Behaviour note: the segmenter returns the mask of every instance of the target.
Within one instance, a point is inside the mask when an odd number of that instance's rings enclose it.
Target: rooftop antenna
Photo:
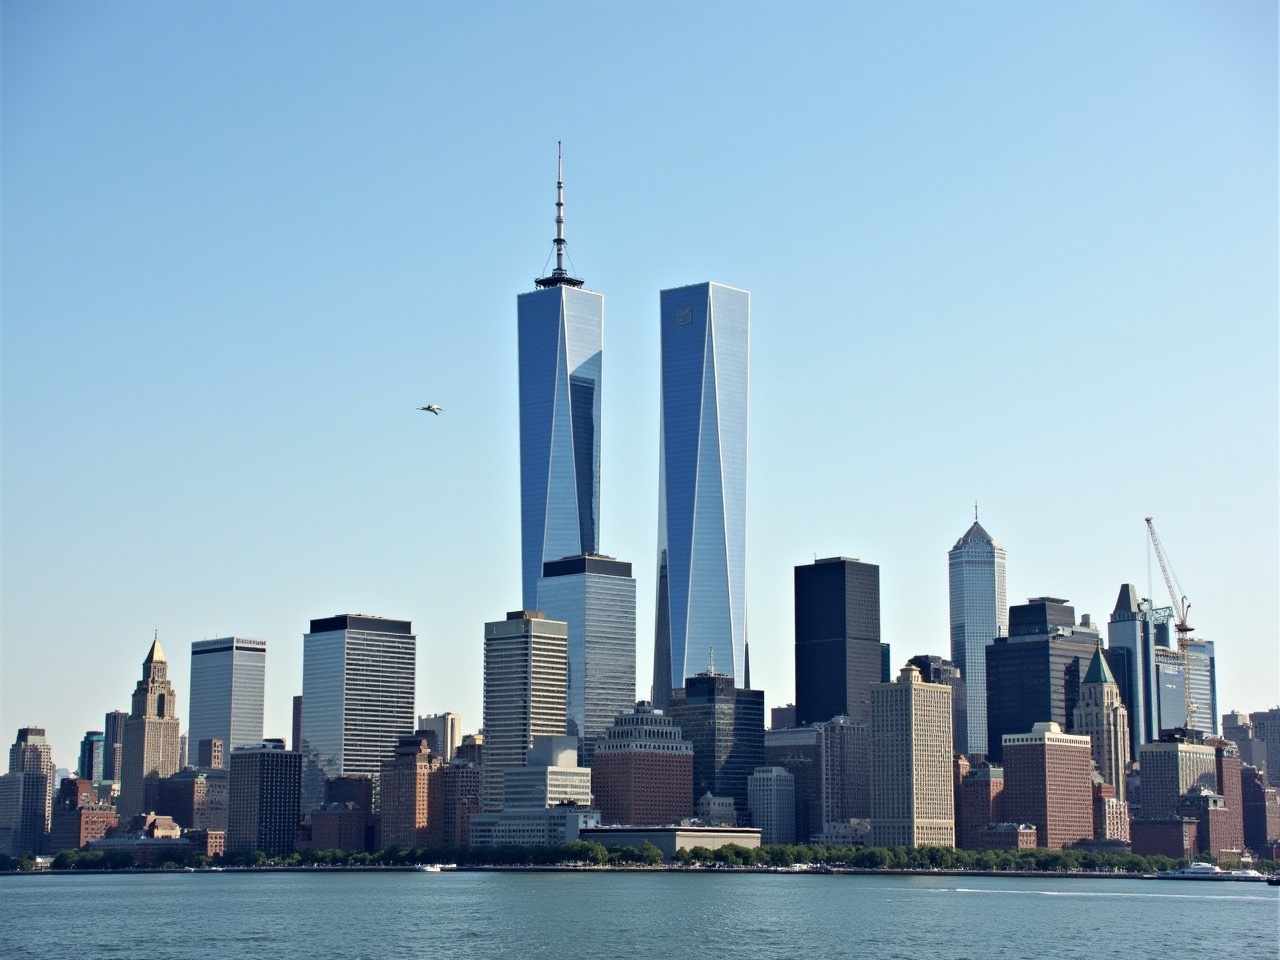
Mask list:
[[[978,520],[978,502],[975,498],[974,510],[975,522],[979,521]]]
[[[539,287],[550,287],[561,286],[582,287],[584,280],[570,277],[564,266],[564,256],[566,241],[564,235],[564,212],[562,158],[562,141],[557,140],[557,178],[556,221],[556,236],[554,240],[556,264],[550,276],[536,279],[535,284]]]

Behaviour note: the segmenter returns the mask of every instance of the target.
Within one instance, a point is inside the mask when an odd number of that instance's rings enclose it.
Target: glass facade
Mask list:
[[[260,743],[263,738],[263,727],[267,641],[259,639],[229,637],[192,642],[188,734],[191,756],[197,756],[199,742],[215,738],[223,741],[224,757],[236,747]]]
[[[303,640],[302,771],[302,803],[304,813],[323,801],[325,779],[340,776],[379,776],[382,762],[393,754],[400,736],[412,734],[415,726],[414,699],[416,640],[409,622],[365,616],[338,616],[310,622],[312,628]]]
[[[571,286],[558,284],[518,296],[518,345],[521,477],[522,587],[524,609],[539,609],[537,589],[543,562],[597,552],[599,540],[600,398],[603,333],[603,295]]]
[[[590,763],[595,740],[604,735],[619,714],[629,711],[635,704],[636,586],[629,563],[602,557],[574,557],[546,564],[538,588],[539,608],[548,618],[568,624],[568,676],[567,733],[581,738],[580,760],[585,766]]]
[[[729,673],[736,682],[745,682],[745,536],[748,381],[749,293],[710,282],[663,291],[660,296],[661,372],[658,611],[655,635],[654,704],[661,708],[685,679],[709,671]]]
[[[1005,550],[975,521],[948,554],[949,575],[951,659],[959,669],[965,684],[965,726],[955,730],[955,750],[961,753],[982,753],[988,744],[986,648],[998,637],[1009,633],[1009,619],[1005,577]]]
[[[860,724],[870,723],[870,686],[883,681],[884,646],[880,641],[879,566],[837,556],[794,568],[794,593],[796,716],[798,724],[821,723],[843,715]]]

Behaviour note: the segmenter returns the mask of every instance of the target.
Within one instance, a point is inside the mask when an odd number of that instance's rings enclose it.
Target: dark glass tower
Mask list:
[[[764,691],[736,688],[732,677],[707,672],[687,679],[683,689],[672,691],[669,713],[679,726],[685,738],[693,743],[693,801],[709,792],[714,796],[732,798],[740,820],[748,814],[747,781],[755,768],[764,764]]]
[[[1075,624],[1075,609],[1059,598],[1041,597],[1009,608],[1009,637],[996,637],[994,643],[986,648],[988,760],[999,763],[1003,754],[1002,737],[1007,734],[1029,734],[1036,723],[1053,722],[1070,732],[1082,682],[1101,638],[1096,630]]]
[[[795,607],[795,663],[797,724],[822,723],[842,714],[863,725],[870,722],[870,686],[882,681],[886,646],[880,640],[879,566],[850,558],[838,557],[819,560],[794,568]]]

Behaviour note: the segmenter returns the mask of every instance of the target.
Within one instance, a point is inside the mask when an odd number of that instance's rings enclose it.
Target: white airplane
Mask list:
[[[418,410],[428,412],[438,415],[445,410],[437,404],[428,404],[428,405],[417,408]]]

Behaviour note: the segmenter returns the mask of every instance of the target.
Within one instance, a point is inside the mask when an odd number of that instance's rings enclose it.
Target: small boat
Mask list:
[[[419,872],[441,872],[442,866],[438,864],[418,864],[415,869]]]

